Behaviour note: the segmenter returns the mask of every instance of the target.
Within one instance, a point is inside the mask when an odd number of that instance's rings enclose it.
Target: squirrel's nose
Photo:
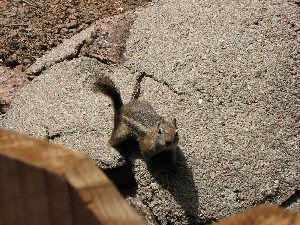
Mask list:
[[[172,141],[165,141],[165,144],[168,145],[166,146],[171,145]]]

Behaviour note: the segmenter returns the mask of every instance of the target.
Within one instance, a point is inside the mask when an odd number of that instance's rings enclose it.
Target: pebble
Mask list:
[[[8,66],[12,66],[13,67],[19,64],[16,54],[11,55],[6,61],[6,63]]]
[[[65,28],[66,27],[68,29],[73,29],[78,27],[79,25],[79,24],[75,22],[73,22],[66,24]]]
[[[158,188],[156,183],[151,183],[150,185],[151,189],[153,189],[154,190]]]
[[[67,33],[68,31],[68,29],[67,28],[63,28],[60,30],[60,33],[64,34],[62,33]]]

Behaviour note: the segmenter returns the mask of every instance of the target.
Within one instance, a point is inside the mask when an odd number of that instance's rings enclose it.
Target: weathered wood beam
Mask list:
[[[225,219],[215,224],[216,225],[300,225],[300,214],[295,212],[290,211],[285,209],[269,205],[261,205],[254,208],[248,210],[244,212]]]
[[[86,156],[76,151],[70,150],[63,147],[7,130],[0,129],[0,224],[11,225],[27,224],[34,225],[74,225],[96,224],[123,225],[134,225],[143,224],[141,220],[135,212],[126,202],[113,184],[97,166]]]

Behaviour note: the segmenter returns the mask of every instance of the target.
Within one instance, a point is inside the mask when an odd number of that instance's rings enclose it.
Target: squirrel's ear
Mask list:
[[[174,126],[175,127],[177,128],[177,122],[176,118],[173,118],[172,123]]]

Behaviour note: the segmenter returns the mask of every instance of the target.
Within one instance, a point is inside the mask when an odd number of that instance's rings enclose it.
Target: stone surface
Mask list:
[[[12,100],[15,95],[24,85],[28,83],[28,81],[25,74],[20,72],[16,72],[9,68],[5,67],[0,67],[0,113],[4,113],[8,110]]]
[[[141,97],[150,101],[160,113],[177,117],[180,131],[182,156],[177,160],[180,165],[177,174],[162,173],[157,176],[149,171],[140,160],[131,160],[139,188],[135,197],[149,207],[160,224],[191,224],[206,223],[223,218],[260,203],[270,202],[288,207],[296,204],[299,198],[300,164],[299,129],[296,125],[300,110],[299,77],[299,7],[292,2],[272,2],[196,1],[179,0],[177,1],[159,1],[139,14],[131,30],[131,34],[127,42],[127,60],[124,65],[145,74],[141,84]],[[158,189],[152,191],[150,183],[158,183]]]
[[[91,88],[96,76],[107,73],[113,78],[120,87],[126,102],[130,98],[129,94],[134,84],[134,78],[129,76],[123,76],[129,72],[125,69],[108,68],[103,64],[94,59],[84,58],[81,58],[56,64],[36,78],[19,93],[13,102],[11,110],[7,112],[2,122],[4,127],[32,135],[36,137],[44,138],[59,144],[87,153],[96,161],[98,165],[105,169],[120,166],[124,164],[124,159],[116,150],[108,148],[106,144],[112,128],[113,109],[109,99],[101,94],[92,92]]]
[[[66,39],[63,43],[49,51],[42,57],[36,60],[36,62],[29,67],[26,72],[28,74],[36,75],[37,74],[57,63],[61,62],[67,59],[71,59],[75,57],[78,53],[78,52],[85,42],[87,42],[92,36],[95,30],[95,26],[92,26],[88,28],[75,35],[71,38],[70,39]]]

